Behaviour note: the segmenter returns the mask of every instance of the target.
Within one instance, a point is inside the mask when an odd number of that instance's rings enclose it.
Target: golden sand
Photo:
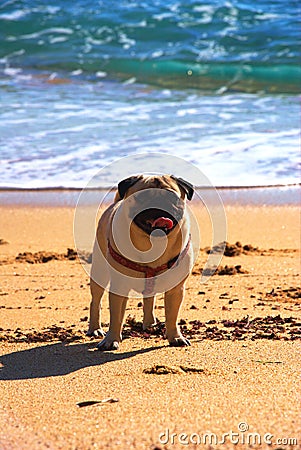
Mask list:
[[[200,273],[208,255],[202,250],[193,272],[187,283],[186,297],[180,315],[182,329],[191,340],[191,348],[170,348],[159,329],[155,335],[145,334],[139,329],[143,311],[138,298],[129,299],[126,315],[125,338],[117,352],[95,352],[96,341],[86,337],[89,296],[88,276],[78,260],[67,256],[67,248],[74,249],[73,234],[73,209],[62,207],[0,207],[0,343],[1,347],[0,396],[0,450],[181,449],[209,448],[230,449],[253,448],[268,448],[264,440],[273,442],[272,448],[298,448],[301,442],[300,427],[300,277],[299,256],[300,225],[297,207],[254,207],[226,206],[228,225],[227,241],[232,245],[239,241],[250,249],[232,257],[224,256],[220,266],[233,268],[240,266],[239,272],[228,270],[228,275],[213,275],[206,284],[200,284]],[[211,245],[211,224],[204,211],[195,207],[201,231],[201,248]],[[156,309],[157,318],[164,323],[163,299],[159,296]],[[106,327],[109,321],[107,295],[103,303],[103,321]],[[47,262],[33,262],[36,252],[49,257]],[[78,402],[101,401],[79,408]],[[24,257],[16,258],[22,252],[29,252]]]

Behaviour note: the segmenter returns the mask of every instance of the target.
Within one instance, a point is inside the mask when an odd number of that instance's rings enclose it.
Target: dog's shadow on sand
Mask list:
[[[41,378],[59,376],[65,375],[79,370],[86,367],[97,366],[116,361],[131,358],[137,355],[147,353],[164,347],[164,345],[158,346],[154,346],[142,349],[124,352],[108,352],[95,351],[95,343],[73,344],[69,345],[60,342],[52,344],[34,347],[30,349],[13,352],[0,357],[0,380],[17,380]]]

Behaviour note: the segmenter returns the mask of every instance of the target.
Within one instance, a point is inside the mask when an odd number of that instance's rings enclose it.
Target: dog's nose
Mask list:
[[[173,191],[169,191],[161,189],[152,189],[146,191],[141,198],[141,200],[147,204],[148,206],[153,207],[152,202],[155,203],[159,203],[163,205],[166,204],[177,204],[179,198]]]

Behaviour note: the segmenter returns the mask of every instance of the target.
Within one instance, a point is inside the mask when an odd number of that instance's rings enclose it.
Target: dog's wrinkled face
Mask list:
[[[154,230],[158,229],[162,230],[167,234],[173,230],[181,220],[183,216],[185,207],[185,198],[191,199],[193,192],[193,187],[187,182],[181,179],[171,176],[166,175],[160,176],[149,176],[139,175],[141,176],[131,177],[119,183],[118,188],[120,198],[128,198],[137,192],[139,194],[133,196],[134,200],[129,209],[129,216],[138,227],[146,233],[150,235]]]
[[[175,192],[158,188],[153,188],[151,189],[147,189],[138,196],[134,206],[130,210],[130,218],[133,219],[135,224],[144,231],[150,235],[155,229],[161,229],[167,234],[172,231],[177,224],[181,221],[184,211],[184,202]]]

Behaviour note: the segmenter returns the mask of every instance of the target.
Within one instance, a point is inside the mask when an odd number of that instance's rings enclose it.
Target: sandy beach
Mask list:
[[[85,336],[88,322],[89,278],[74,253],[73,228],[74,207],[5,205],[0,207],[0,369],[0,450],[17,450],[168,449],[240,449],[251,448],[298,449],[301,443],[300,400],[300,310],[300,230],[299,211],[296,206],[253,206],[225,205],[228,224],[228,256],[224,256],[217,272],[206,284],[200,284],[200,274],[207,257],[206,249],[211,243],[210,224],[197,205],[193,206],[202,234],[201,250],[197,262],[187,283],[186,296],[180,315],[182,331],[191,339],[191,347],[172,349],[162,335],[164,315],[162,295],[158,297],[156,311],[159,324],[153,335],[141,332],[142,309],[139,298],[130,299],[127,307],[123,341],[119,350],[114,352],[95,351],[97,341]],[[106,330],[109,322],[107,295],[103,303],[103,323]],[[97,402],[79,407],[79,402]]]
[[[8,0],[0,2],[0,166],[0,450],[301,450],[300,369],[301,365],[300,204],[300,51],[297,1],[150,1],[57,1],[53,2]],[[182,267],[190,269],[191,256],[197,256],[185,287],[185,296],[177,322],[187,347],[171,347],[166,340],[164,294],[156,295],[155,325],[143,331],[143,298],[132,290],[126,307],[120,349],[112,351],[98,351],[99,338],[88,336],[90,306],[90,267],[97,218],[119,190],[121,198],[138,174],[153,175],[172,174],[171,187],[175,181],[187,200],[191,226],[184,216],[181,243],[174,232],[182,215],[181,203],[173,192],[152,202],[144,199],[138,216],[134,198],[128,200],[130,213],[147,233],[158,229],[171,232],[167,238],[169,247],[161,252],[166,236],[155,238],[153,248],[136,258],[152,267],[142,269],[133,263],[135,250],[126,235],[130,223],[119,209],[112,237],[103,236],[103,249],[108,242],[109,261],[118,268],[123,256],[131,260],[122,272],[136,273],[146,295],[166,281],[171,289],[181,285]],[[102,305],[101,326],[106,333],[110,323],[108,293],[104,294]],[[129,278],[121,280],[112,273],[112,290],[127,294]],[[173,344],[175,324],[168,321],[168,335]],[[107,280],[103,267],[97,280]],[[153,324],[153,315],[148,313],[146,322]],[[167,318],[176,310],[168,305]],[[98,327],[97,319],[92,321],[91,331]],[[172,301],[177,302],[176,289],[172,293]]]

